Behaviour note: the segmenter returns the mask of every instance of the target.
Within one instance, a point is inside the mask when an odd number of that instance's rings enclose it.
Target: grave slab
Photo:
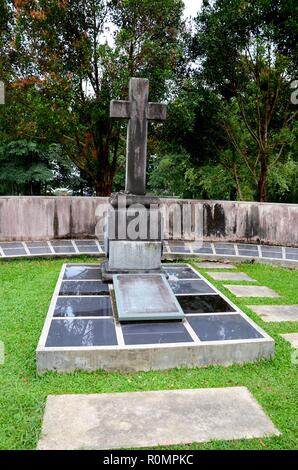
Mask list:
[[[223,286],[232,292],[236,297],[273,297],[271,298],[277,297],[281,297],[276,292],[269,288],[265,286],[252,286],[244,285],[246,286],[236,285],[225,285]]]
[[[228,264],[217,262],[200,262],[202,263],[197,263],[197,265],[199,268],[208,269],[235,269],[235,266]]]
[[[298,349],[298,333],[289,333],[287,334],[281,334],[281,335],[285,340],[289,341],[292,346],[296,349]]]
[[[261,358],[271,358],[274,353],[274,340],[248,318],[189,265],[164,265],[165,273],[171,267],[181,279],[176,278],[175,284],[199,283],[215,289],[211,294],[175,294],[170,291],[172,298],[168,301],[164,296],[164,289],[151,293],[145,288],[146,296],[142,294],[142,290],[132,288],[131,295],[127,296],[126,285],[123,291],[131,303],[132,310],[142,305],[147,309],[158,307],[156,315],[162,303],[169,309],[173,300],[181,308],[185,318],[169,321],[155,317],[154,320],[123,322],[119,324],[115,304],[115,297],[110,285],[105,283],[108,292],[99,294],[82,289],[85,285],[102,284],[100,280],[96,281],[80,279],[90,270],[96,278],[97,270],[96,265],[63,265],[36,351],[36,358],[38,374],[46,371],[69,372],[82,369],[89,371],[100,370],[128,372],[133,371],[163,370],[179,367],[203,367],[220,364],[226,366],[253,362]],[[73,294],[61,295],[61,285],[71,283]],[[65,280],[65,277],[74,276],[77,280]],[[193,317],[202,315],[205,319],[197,320]],[[165,285],[170,289],[169,282],[165,278]],[[139,272],[134,278],[140,280]],[[162,276],[159,274],[150,274],[150,276]],[[126,280],[132,274],[124,276]],[[155,304],[161,297],[161,303]],[[240,326],[239,315],[242,319]]]
[[[142,274],[136,275],[132,274],[124,275],[113,275],[113,280],[119,320],[122,321],[127,321],[166,320],[180,320],[184,318],[184,313],[178,302],[167,281],[165,275],[159,274]]]
[[[248,307],[261,317],[265,322],[273,322],[294,321],[298,321],[298,305],[248,305]]]
[[[211,277],[216,280],[220,280],[226,281],[224,280],[243,281],[247,281],[256,282],[256,280],[252,278],[245,273],[239,272],[207,272],[207,274]]]
[[[123,393],[76,395],[50,395],[47,400],[41,436],[38,445],[39,450],[111,449],[152,447],[160,445],[175,445],[196,442],[207,442],[211,440],[224,440],[260,438],[281,434],[276,428],[246,387],[229,387],[223,388]]]

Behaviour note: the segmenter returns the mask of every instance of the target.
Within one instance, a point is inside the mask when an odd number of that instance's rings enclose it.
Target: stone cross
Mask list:
[[[166,120],[166,114],[167,106],[163,104],[153,103],[148,102],[149,86],[149,82],[147,79],[135,78],[131,78],[129,84],[129,101],[115,100],[111,101],[110,106],[110,117],[115,118],[124,118],[129,119],[127,134],[126,171],[126,177],[125,190],[130,193],[138,195],[145,195],[146,189],[146,168],[147,142],[148,120]]]

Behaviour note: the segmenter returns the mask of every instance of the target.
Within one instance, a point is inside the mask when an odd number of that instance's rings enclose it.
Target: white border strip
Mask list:
[[[42,332],[40,338],[38,345],[38,349],[41,348],[45,348],[45,344],[48,336],[48,334],[53,317],[58,296],[62,282],[66,266],[66,264],[63,264],[62,268],[59,275],[58,279],[51,301]]]

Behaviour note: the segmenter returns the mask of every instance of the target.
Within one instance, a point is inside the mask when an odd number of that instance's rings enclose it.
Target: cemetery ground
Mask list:
[[[0,366],[0,420],[1,424],[0,437],[0,449],[35,449],[39,437],[46,398],[50,394],[105,393],[131,391],[167,390],[218,387],[246,386],[256,399],[281,433],[279,437],[232,441],[215,441],[203,444],[191,443],[189,445],[166,447],[170,449],[298,449],[297,401],[298,385],[298,364],[293,361],[293,347],[279,335],[285,333],[294,333],[298,331],[298,322],[287,322],[271,323],[265,322],[248,308],[248,304],[298,304],[298,270],[292,270],[253,263],[243,263],[235,266],[235,271],[243,272],[257,280],[256,285],[268,286],[281,295],[277,298],[237,298],[222,286],[228,281],[216,281],[207,275],[208,269],[199,269],[214,285],[246,313],[276,341],[275,357],[271,360],[262,360],[253,364],[237,365],[226,368],[217,366],[204,369],[177,369],[165,371],[126,373],[112,373],[100,371],[92,373],[80,372],[64,375],[49,373],[40,376],[36,374],[35,351],[53,292],[62,264],[68,262],[79,262],[98,263],[98,259],[82,257],[67,259],[0,260],[0,339],[5,344],[5,363]],[[198,260],[188,262],[196,267]],[[247,282],[240,281],[241,286]]]

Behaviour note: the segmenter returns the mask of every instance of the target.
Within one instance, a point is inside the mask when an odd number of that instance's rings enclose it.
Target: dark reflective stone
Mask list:
[[[30,252],[30,254],[51,254],[51,251],[49,247],[28,247]]]
[[[74,280],[78,280],[95,279],[101,280],[102,277],[100,268],[94,268],[87,266],[83,266],[74,265],[70,266],[67,266],[65,270],[64,277],[64,279]]]
[[[23,250],[23,246],[21,242],[1,242],[0,245],[3,248],[9,249],[22,248]]]
[[[216,254],[231,255],[235,255],[235,250],[232,248],[220,248],[216,247]]]
[[[6,256],[10,256],[25,255],[27,254],[25,250],[20,248],[21,249],[3,249],[3,251]]]
[[[286,258],[290,260],[298,260],[298,254],[286,254]]]
[[[253,251],[255,250],[243,250],[239,249],[239,254],[240,256],[257,257],[259,256],[258,251],[259,250]]]
[[[186,266],[182,267],[172,267],[166,266],[163,268],[165,271],[169,276],[169,280],[188,279],[198,279],[201,277],[196,273],[190,268]]]
[[[272,258],[281,259],[282,257],[282,253],[277,252],[273,252],[265,251],[267,252],[262,252],[262,256],[265,258]]]
[[[183,241],[173,240],[175,241],[171,240],[168,242],[170,246],[185,246],[185,242]]]
[[[170,246],[171,252],[180,253],[190,253],[190,249],[188,247],[184,246],[171,246],[173,245]]]
[[[111,301],[110,297],[90,297],[68,298],[64,298],[58,297],[54,313],[54,317],[66,317],[89,316],[112,316],[112,308]]]
[[[182,322],[150,322],[146,323],[137,323],[121,324],[124,340],[126,345],[145,344],[172,343],[189,342],[193,341],[187,330],[184,327]]]
[[[201,295],[199,296],[178,296],[177,298],[185,314],[200,313],[206,313],[227,312],[236,311],[219,295]]]
[[[75,242],[78,247],[81,246],[86,246],[91,245],[91,246],[95,245],[96,247],[96,243],[95,240],[75,240]]]
[[[69,240],[51,240],[51,243],[54,248],[56,246],[61,247],[68,246],[72,247],[73,246],[71,241]]]
[[[282,251],[281,247],[275,246],[261,246],[261,251],[264,252],[277,252],[282,253]]]
[[[89,346],[100,346],[117,345],[117,341],[114,323],[113,319],[71,319],[59,320],[53,319],[51,324],[46,343],[46,347]]]
[[[239,251],[240,249],[245,250],[254,250],[258,251],[258,249],[257,245],[253,244],[237,244]]]
[[[215,341],[243,339],[263,338],[262,335],[240,315],[204,315],[198,316],[188,317],[188,321],[201,341]]]
[[[96,295],[105,294],[109,293],[109,288],[108,284],[103,283],[99,281],[65,281],[62,282],[59,295]]]
[[[195,248],[211,248],[211,243],[207,242],[203,243],[196,242],[192,242],[192,247]]]
[[[192,249],[194,253],[199,253],[212,254],[213,252],[212,248],[208,247],[197,248],[193,247]]]
[[[98,253],[99,251],[98,247],[96,245],[94,246],[78,246],[78,249],[80,253]]]
[[[55,246],[54,248],[53,246],[55,253],[75,253],[75,251],[74,247],[69,247],[71,246],[67,247],[69,246],[59,247]]]
[[[230,249],[234,250],[234,248],[233,244],[225,243],[214,243],[214,245],[217,251],[217,249]]]
[[[195,281],[189,280],[181,280],[177,282],[169,280],[169,283],[172,289],[175,294],[185,294],[202,293],[206,293],[206,294],[215,292],[207,283],[202,280],[193,280]]]
[[[33,247],[31,248],[36,247],[48,248],[48,245],[46,241],[32,241],[30,242],[26,242],[26,244],[28,248]]]
[[[297,254],[298,256],[298,248],[293,248],[290,247],[286,248],[286,253],[289,254]]]

